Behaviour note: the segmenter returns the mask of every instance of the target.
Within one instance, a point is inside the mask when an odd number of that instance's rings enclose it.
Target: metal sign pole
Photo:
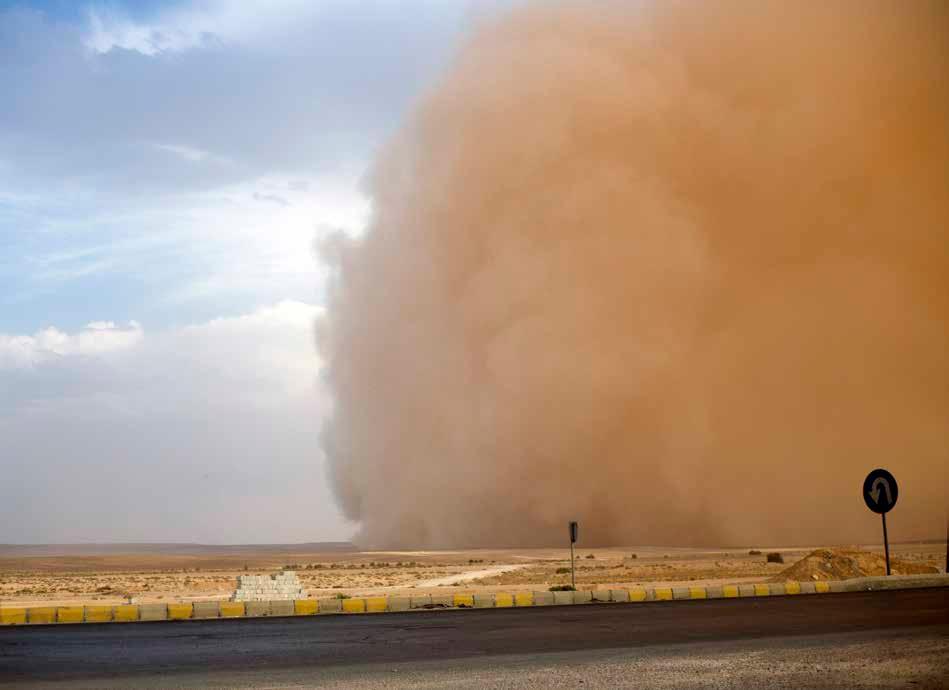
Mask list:
[[[891,573],[890,564],[890,560],[888,544],[888,540],[886,520],[886,513],[882,513],[882,518],[884,542],[886,565],[886,574],[888,577]]]
[[[571,571],[571,585],[574,590],[576,589],[575,582],[575,567],[574,544],[577,540],[578,534],[578,523],[575,521],[570,521],[568,525],[570,542],[570,553],[571,563],[570,567]]]

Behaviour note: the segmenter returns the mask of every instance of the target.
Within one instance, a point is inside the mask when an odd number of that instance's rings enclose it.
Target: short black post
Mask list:
[[[574,566],[575,562],[574,553],[574,546],[572,540],[570,547],[571,553],[571,584],[575,591],[575,577]]]
[[[882,513],[883,532],[884,540],[885,553],[886,565],[886,575],[888,576],[891,574],[890,561],[886,520],[886,513]]]

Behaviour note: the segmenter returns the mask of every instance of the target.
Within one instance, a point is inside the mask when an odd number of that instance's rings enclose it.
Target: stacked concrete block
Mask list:
[[[301,599],[306,598],[303,588],[294,571],[284,571],[275,575],[239,575],[237,579],[237,588],[230,601],[242,602],[263,601],[281,601]]]

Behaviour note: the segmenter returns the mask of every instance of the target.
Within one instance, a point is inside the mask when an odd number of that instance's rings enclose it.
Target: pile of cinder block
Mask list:
[[[307,598],[295,571],[284,571],[275,575],[239,575],[237,579],[237,588],[230,600],[239,602],[256,601],[294,600]]]

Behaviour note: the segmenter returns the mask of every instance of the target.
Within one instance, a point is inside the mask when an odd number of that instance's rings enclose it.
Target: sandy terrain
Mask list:
[[[285,568],[296,570],[309,596],[429,593],[539,589],[570,583],[569,552],[565,549],[527,549],[448,551],[376,552],[327,550],[292,547],[242,547],[238,552],[222,552],[216,547],[169,553],[115,548],[85,556],[79,548],[58,556],[52,546],[33,554],[0,546],[0,605],[103,603],[177,601],[225,599],[233,592],[239,573],[273,573]],[[698,549],[651,547],[577,549],[576,582],[579,590],[646,584],[716,584],[783,579],[782,573],[818,546],[787,548],[761,548],[751,555],[748,549]],[[911,567],[944,567],[945,543],[894,545],[893,555]],[[785,563],[766,563],[767,552],[781,553]],[[814,569],[815,577],[830,577]],[[880,547],[862,547],[876,552]]]

